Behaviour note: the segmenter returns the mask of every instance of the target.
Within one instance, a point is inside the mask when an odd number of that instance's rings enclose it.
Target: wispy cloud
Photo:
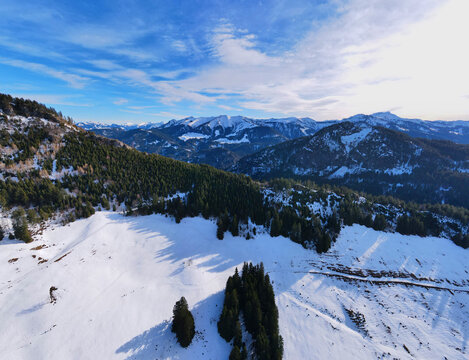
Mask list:
[[[128,103],[128,99],[123,98],[118,98],[120,99],[116,99],[114,102],[113,100],[113,104],[118,105],[122,105]]]
[[[83,88],[90,79],[79,75],[55,69],[46,65],[38,63],[29,62],[21,60],[1,58],[0,56],[0,63],[11,66],[24,69],[29,71],[33,71],[38,73],[47,75],[52,77],[63,81],[69,84],[71,87],[79,89]]]

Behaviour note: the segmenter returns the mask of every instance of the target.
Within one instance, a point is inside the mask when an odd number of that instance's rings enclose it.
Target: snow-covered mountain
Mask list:
[[[0,353],[4,359],[14,360],[45,359],[227,359],[231,347],[217,333],[217,322],[222,308],[226,279],[245,261],[262,262],[273,283],[279,314],[280,332],[284,339],[285,359],[431,359],[435,358],[466,359],[468,354],[469,312],[468,252],[446,239],[411,236],[379,232],[357,225],[345,227],[329,253],[320,255],[282,237],[272,238],[260,228],[257,235],[250,241],[228,234],[222,242],[215,237],[216,223],[198,217],[185,219],[179,224],[161,215],[126,217],[112,212],[99,212],[92,217],[46,230],[32,245],[4,239],[0,256],[0,332]],[[195,318],[196,335],[191,345],[185,349],[179,346],[171,329],[172,306],[181,296],[185,297]],[[56,301],[51,303],[49,289],[54,286]]]
[[[125,125],[113,124],[109,125],[88,123],[78,123],[77,125],[83,128],[107,137],[117,139],[139,150],[151,153],[155,153],[194,163],[205,163],[225,169],[235,164],[241,157],[251,154],[269,146],[275,145],[285,141],[311,135],[328,126],[346,121],[356,123],[365,123],[371,126],[380,126],[403,132],[413,137],[449,140],[459,143],[469,144],[469,121],[425,121],[417,119],[405,119],[388,112],[383,112],[370,115],[361,114],[342,120],[318,121],[308,118],[253,119],[241,116],[232,116],[222,115],[214,117],[190,117],[179,120],[172,120],[164,124],[158,123],[129,124]]]
[[[409,200],[421,202],[444,202],[462,206],[469,206],[465,196],[469,183],[469,146],[438,140],[430,140],[410,137],[404,133],[381,127],[381,123],[375,120],[357,118],[352,122],[346,121],[324,128],[313,135],[292,140],[265,149],[243,158],[230,170],[243,173],[259,178],[286,177],[296,177],[307,178],[317,181],[345,185],[376,194],[389,194]]]
[[[179,120],[172,120],[165,124],[111,125],[81,123],[77,124],[86,129],[107,137],[117,139],[139,150],[151,153],[156,153],[177,159],[195,163],[205,163],[221,168],[229,168],[241,157],[271,145],[310,134],[327,125],[327,122],[320,123],[308,118],[262,119],[253,119],[245,117],[221,115],[216,117],[202,117],[198,118],[190,117]]]
[[[458,143],[465,144],[469,144],[469,121],[432,121],[417,119],[402,118],[389,112],[381,112],[370,115],[359,114],[340,121],[360,122],[364,122],[371,126],[382,126],[394,130],[403,132],[410,136],[429,139],[448,140]]]

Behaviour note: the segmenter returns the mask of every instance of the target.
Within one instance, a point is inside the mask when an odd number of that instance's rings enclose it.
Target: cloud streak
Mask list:
[[[0,58],[0,63],[11,66],[35,72],[40,74],[44,74],[57,79],[61,80],[65,82],[73,88],[82,89],[90,79],[86,77],[71,73],[59,70],[53,68],[39,63],[29,62],[21,60],[12,59]]]

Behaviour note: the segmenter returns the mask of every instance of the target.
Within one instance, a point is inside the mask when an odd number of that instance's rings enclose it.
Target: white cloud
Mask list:
[[[213,53],[220,58],[223,63],[227,64],[240,66],[247,65],[260,65],[264,64],[270,60],[267,56],[259,51],[254,49],[255,45],[254,38],[251,34],[235,37],[233,28],[231,27],[223,26],[216,29],[213,38]]]
[[[310,116],[320,119],[337,118],[360,112],[371,112],[395,108],[401,115],[448,119],[460,117],[469,117],[469,106],[466,96],[469,91],[469,73],[466,68],[469,61],[469,49],[465,44],[469,28],[469,23],[466,18],[469,11],[469,2],[465,0],[408,0],[404,2],[396,0],[382,1],[352,0],[341,7],[339,16],[316,31],[312,32],[297,43],[292,50],[280,56],[268,56],[257,48],[255,38],[246,34],[239,35],[231,26],[216,29],[213,36],[213,53],[219,60],[219,64],[200,72],[192,78],[166,83],[164,96],[167,102],[177,101],[199,92],[218,93],[236,93],[242,96],[241,106],[266,112]]]
[[[124,98],[118,98],[120,99],[115,99],[117,100],[113,101],[113,104],[118,105],[122,105],[128,103],[128,100]]]
[[[239,108],[235,108],[231,106],[221,104],[217,106],[219,107],[219,108],[230,111],[241,111],[243,110]]]
[[[21,60],[7,59],[0,57],[0,63],[36,72],[37,73],[45,74],[54,78],[62,80],[68,83],[71,87],[81,89],[79,88],[83,88],[90,79],[86,77],[63,71],[55,69],[45,65],[37,63],[29,62]]]
[[[118,64],[112,61],[105,59],[99,59],[97,60],[89,60],[88,62],[97,68],[103,70],[115,70],[123,68]]]
[[[469,118],[469,70],[469,48],[465,44],[469,28],[469,0],[335,0],[340,10],[319,28],[313,23],[311,32],[298,39],[292,39],[291,49],[281,54],[275,51],[275,39],[264,47],[274,51],[261,50],[255,36],[228,24],[216,26],[209,41],[210,53],[216,63],[200,69],[194,76],[186,77],[194,69],[190,67],[164,72],[141,63],[142,60],[155,60],[155,54],[134,46],[137,40],[155,30],[136,26],[123,33],[117,26],[85,25],[70,28],[61,35],[63,41],[135,60],[135,65],[123,66],[116,61],[103,58],[88,61],[94,69],[70,69],[63,71],[37,63],[0,58],[0,62],[51,76],[64,81],[74,88],[83,88],[88,82],[98,79],[106,80],[118,85],[129,85],[146,89],[157,95],[160,102],[169,106],[186,99],[201,105],[208,104],[230,111],[251,109],[273,114],[308,116],[318,119],[340,118],[357,113],[367,113],[393,109],[401,116],[448,119]],[[171,44],[174,50],[186,53],[196,51],[189,41],[174,40]],[[29,47],[12,44],[8,38],[0,37],[0,44],[26,53]],[[123,106],[123,99],[117,99],[115,103]],[[181,74],[185,74],[184,79],[176,80]],[[171,79],[162,82],[161,77]]]

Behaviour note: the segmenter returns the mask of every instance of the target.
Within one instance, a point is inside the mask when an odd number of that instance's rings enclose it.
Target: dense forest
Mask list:
[[[224,303],[218,324],[219,334],[228,342],[233,340],[233,347],[229,359],[248,359],[248,350],[243,337],[241,323],[254,340],[254,348],[256,359],[263,360],[280,360],[283,355],[283,339],[279,333],[278,314],[273,288],[268,274],[265,274],[263,264],[256,265],[244,263],[241,276],[236,268],[235,274],[228,279],[226,285]]]

